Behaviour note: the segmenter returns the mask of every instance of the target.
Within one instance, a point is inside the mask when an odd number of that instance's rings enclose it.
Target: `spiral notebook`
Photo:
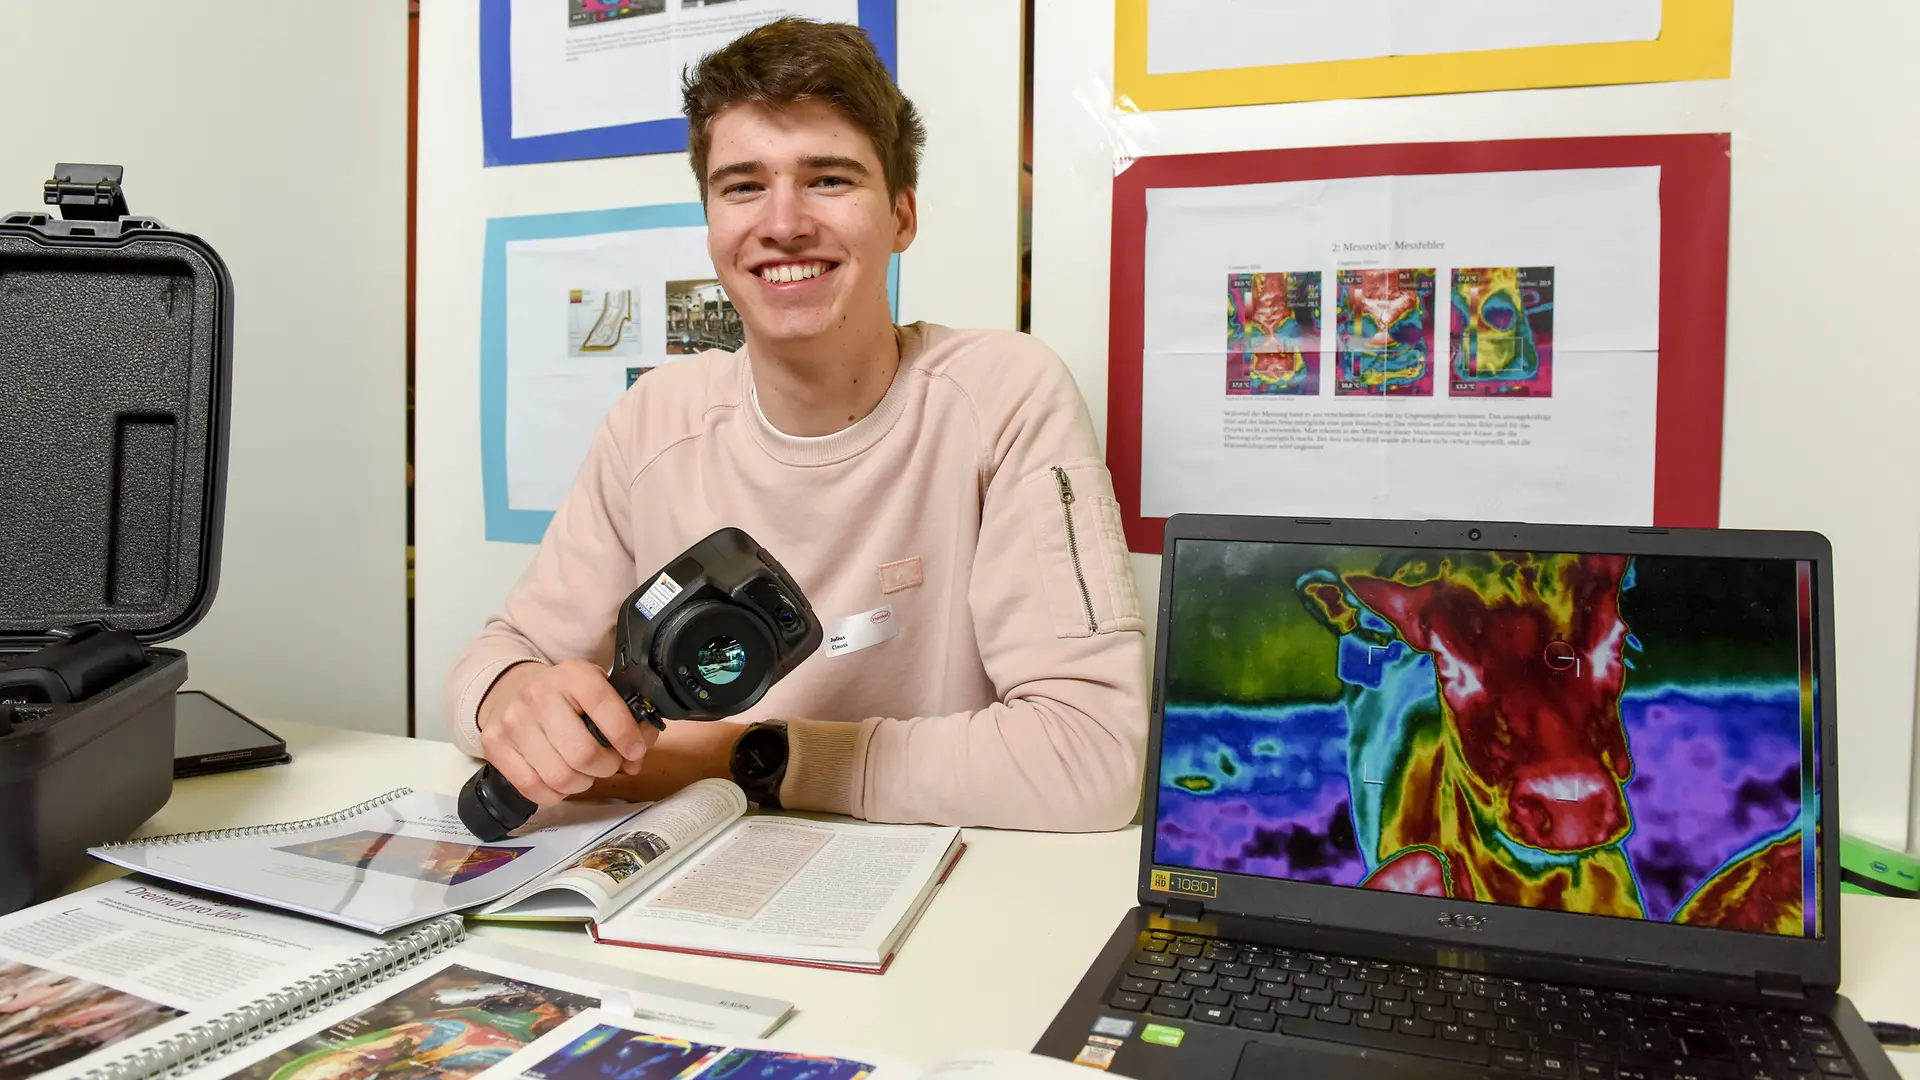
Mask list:
[[[401,999],[409,1016],[439,1006],[487,1026],[486,996],[536,1002],[549,1025],[591,1006],[712,1030],[754,1036],[776,1029],[792,1011],[789,1003],[532,953],[494,940],[471,940],[458,916],[440,917],[385,939],[139,878],[123,878],[0,918],[0,1078],[34,1076],[50,1080],[142,1080],[196,1070],[243,1047],[317,1038],[346,1020],[359,1033]],[[527,1030],[504,1020],[487,1028],[493,1045]],[[418,988],[423,981],[433,984],[424,998]]]
[[[480,907],[570,865],[645,809],[632,803],[569,803],[541,809],[527,824],[501,843],[481,843],[461,824],[454,796],[399,788],[338,812],[300,821],[138,839],[89,848],[90,855],[135,872],[327,920],[372,933],[384,933],[448,913]]]

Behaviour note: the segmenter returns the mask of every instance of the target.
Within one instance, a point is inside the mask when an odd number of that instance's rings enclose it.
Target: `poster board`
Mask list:
[[[480,0],[480,80],[485,166],[494,166],[686,151],[688,126],[681,112],[680,80],[683,67],[751,28],[786,15],[836,22],[855,22],[867,32],[887,69],[897,80],[895,0]]]
[[[1733,0],[1584,0],[1577,4],[1518,5],[1490,0],[1450,0],[1443,4],[1405,0],[1358,0],[1337,5],[1311,0],[1270,0],[1257,6],[1231,0],[1115,0],[1115,101],[1121,109],[1150,111],[1325,100],[1726,78],[1730,75]],[[1481,40],[1496,47],[1473,48]]]
[[[1718,523],[1725,342],[1730,137],[1705,135],[1386,145],[1156,157],[1137,162],[1114,180],[1107,435],[1107,451],[1131,551],[1158,554],[1166,514],[1174,512],[1298,513],[1310,516],[1437,517],[1607,521],[1662,526],[1712,526]],[[1605,460],[1602,468],[1644,469],[1644,518],[1626,521],[1619,501],[1596,505],[1502,501],[1501,473],[1533,465],[1531,448],[1431,446],[1393,436],[1342,446],[1233,445],[1232,415],[1278,417],[1285,424],[1313,411],[1352,417],[1440,417],[1463,406],[1477,417],[1547,415],[1551,392],[1498,402],[1468,378],[1454,378],[1449,297],[1463,287],[1458,273],[1502,268],[1546,273],[1564,328],[1579,306],[1568,289],[1641,309],[1638,323],[1596,316],[1585,339],[1561,332],[1556,363],[1564,381],[1580,370],[1582,350],[1611,365],[1635,364],[1644,391],[1607,398],[1572,424],[1637,423],[1653,443],[1641,462]],[[1234,283],[1264,269],[1223,249],[1193,257],[1151,248],[1151,207],[1185,191],[1248,189],[1258,184],[1305,206],[1304,217],[1334,231],[1318,265],[1289,263],[1284,269],[1319,273],[1313,392],[1257,394],[1232,386]],[[1578,188],[1583,173],[1649,199],[1656,255],[1553,267],[1553,253],[1513,238],[1460,251],[1459,233],[1498,232],[1485,208],[1510,204],[1513,192],[1572,178]],[[1425,280],[1392,281],[1404,312],[1425,305],[1426,385],[1365,386],[1367,375],[1342,366],[1360,354],[1336,311],[1344,277],[1361,293],[1363,266],[1375,273],[1424,270]],[[1335,206],[1356,181],[1390,177],[1401,191],[1440,181],[1505,186],[1466,209],[1450,242],[1393,231],[1418,219],[1409,202],[1387,196],[1384,231],[1341,234]],[[1238,397],[1240,404],[1217,411],[1219,429],[1182,407],[1198,399],[1169,378],[1214,386],[1215,402]],[[1201,266],[1205,280],[1199,293],[1150,292],[1150,283],[1168,266]],[[1184,347],[1195,340],[1184,328],[1149,337],[1154,324],[1213,319],[1216,350]],[[1242,243],[1241,251],[1276,251],[1301,238],[1269,230]],[[1361,510],[1336,498],[1366,482],[1381,494]],[[1569,452],[1630,453],[1636,440],[1611,438]],[[1434,457],[1457,451],[1453,488],[1431,470]],[[1557,204],[1597,214],[1625,214],[1624,203]],[[1378,267],[1361,248],[1406,245]],[[1198,243],[1192,219],[1179,219],[1181,243]],[[1346,479],[1330,487],[1315,482],[1331,471]],[[1250,235],[1244,206],[1230,212]],[[1183,431],[1187,447],[1168,442],[1170,431]],[[1630,280],[1650,272],[1658,284]]]

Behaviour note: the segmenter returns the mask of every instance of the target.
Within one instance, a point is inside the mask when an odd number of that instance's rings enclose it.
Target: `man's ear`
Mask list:
[[[893,210],[895,225],[895,237],[892,249],[894,253],[902,253],[907,250],[917,235],[917,203],[915,189],[907,188],[894,197]]]

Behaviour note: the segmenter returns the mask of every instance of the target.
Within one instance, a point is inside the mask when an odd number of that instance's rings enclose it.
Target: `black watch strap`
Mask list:
[[[730,768],[733,779],[750,801],[764,808],[781,809],[780,790],[787,769],[789,750],[786,723],[777,720],[751,724],[736,742],[731,755]]]

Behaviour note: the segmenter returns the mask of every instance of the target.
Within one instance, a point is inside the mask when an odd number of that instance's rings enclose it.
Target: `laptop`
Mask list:
[[[1839,987],[1841,959],[1831,549],[1819,534],[1475,523],[1178,516],[1166,524],[1136,907],[1125,917],[1035,1049],[1139,1080],[1556,1077],[1647,1080],[1897,1077],[1895,1070]]]

